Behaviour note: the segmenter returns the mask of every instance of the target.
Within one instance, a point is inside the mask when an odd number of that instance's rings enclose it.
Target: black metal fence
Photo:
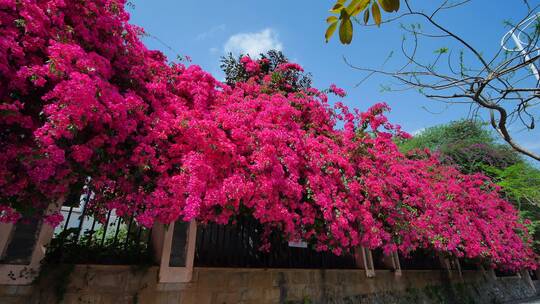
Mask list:
[[[277,234],[273,233],[270,237],[271,249],[267,252],[259,250],[262,244],[260,238],[262,231],[262,227],[256,220],[243,218],[234,225],[220,225],[216,224],[198,225],[195,258],[195,266],[206,267],[228,267],[251,268],[301,268],[324,269],[349,269],[357,268],[353,252],[346,252],[338,257],[330,252],[318,252],[311,248],[304,248],[292,247]]]
[[[518,273],[514,271],[504,270],[500,269],[496,269],[494,270],[496,277],[513,277],[518,275]]]
[[[379,249],[371,250],[371,254],[372,254],[374,268],[377,270],[389,270],[393,269],[392,265],[390,263],[392,262],[386,262],[385,259],[387,259],[384,254],[382,248],[377,248]]]
[[[478,262],[474,260],[463,258],[459,260],[460,264],[462,270],[477,270],[479,269]]]
[[[329,251],[319,252],[308,246],[287,243],[278,233],[271,233],[269,239],[271,247],[270,251],[261,251],[262,224],[252,218],[245,217],[238,220],[236,224],[220,225],[212,223],[198,226],[194,266],[203,267],[273,268],[341,269],[354,269],[358,267],[354,251],[345,252],[338,256]],[[47,249],[46,263],[121,264],[152,264],[151,230],[140,226],[133,217],[124,218],[116,216],[112,210],[100,221],[88,213],[86,206],[90,198],[83,195],[79,202],[74,202],[61,208],[65,220],[55,231],[54,237]],[[441,266],[437,256],[431,251],[417,250],[407,257],[399,256],[402,269],[440,269]],[[382,250],[374,250],[372,253],[375,269],[389,269],[392,267],[385,262]]]
[[[54,237],[47,249],[46,261],[53,263],[112,264],[142,264],[151,263],[152,259],[150,236],[151,238],[151,230],[140,226],[133,217],[117,217],[113,211],[109,211],[105,218],[101,221],[87,213],[86,205],[89,199],[83,195],[79,204],[75,203],[62,207],[62,213],[64,217],[64,221],[55,231]]]
[[[440,269],[442,268],[441,263],[438,257],[435,252],[428,250],[421,249],[417,249],[408,256],[399,255],[401,269],[406,270],[427,270]]]

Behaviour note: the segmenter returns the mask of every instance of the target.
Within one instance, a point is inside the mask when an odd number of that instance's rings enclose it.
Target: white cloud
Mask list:
[[[251,33],[239,33],[230,37],[224,46],[224,52],[227,53],[231,52],[236,55],[243,54],[248,54],[252,56],[257,56],[262,53],[266,53],[268,51],[273,49],[281,51],[283,46],[279,39],[277,32],[270,28],[266,28],[259,32]]]
[[[196,40],[204,40],[211,37],[220,32],[222,32],[226,30],[226,26],[225,24],[221,24],[219,25],[214,27],[205,32],[201,33],[200,34],[196,36]]]

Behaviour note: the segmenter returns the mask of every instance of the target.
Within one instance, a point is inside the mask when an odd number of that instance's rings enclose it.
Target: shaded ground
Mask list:
[[[540,304],[540,296],[532,298],[526,300],[518,301],[508,302],[505,304]]]

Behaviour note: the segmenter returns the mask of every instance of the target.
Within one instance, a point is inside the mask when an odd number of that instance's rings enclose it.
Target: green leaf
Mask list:
[[[325,36],[325,37],[327,44],[329,40],[333,35],[336,29],[337,25],[337,21],[331,24],[330,24],[326,31]]]
[[[337,22],[338,18],[335,16],[331,16],[327,18],[326,21],[329,24]]]
[[[394,4],[393,7],[394,11],[397,12],[399,11],[400,7],[400,0],[392,0],[393,4]]]
[[[389,0],[378,0],[378,2],[384,11],[388,12],[392,12],[392,5]]]
[[[384,11],[388,12],[392,12],[393,7],[392,6],[392,2],[391,4],[390,0],[378,0],[378,2]]]
[[[442,47],[442,48],[435,50],[434,53],[439,54],[443,54],[448,53],[449,49],[445,47]]]
[[[367,24],[369,22],[370,12],[369,10],[365,10],[364,13],[364,18],[363,16],[364,24]]]
[[[352,40],[353,34],[353,26],[351,21],[350,18],[343,18],[340,24],[339,33],[340,41],[344,44],[350,44]]]
[[[15,26],[18,27],[25,27],[26,23],[25,24],[25,19],[16,19],[15,21],[14,19]]]
[[[392,12],[396,11],[396,13],[399,9],[400,4],[400,0],[378,0],[379,3],[383,10],[387,12]]]
[[[375,22],[377,26],[380,26],[381,22],[381,14],[380,9],[377,3],[374,3],[372,7],[372,15]]]

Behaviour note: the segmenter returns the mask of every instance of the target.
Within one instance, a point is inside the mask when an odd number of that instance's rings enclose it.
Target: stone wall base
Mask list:
[[[146,268],[125,266],[86,265],[45,267],[39,279],[31,286],[0,286],[0,303],[11,304],[33,303],[48,304],[58,303],[127,304],[144,303],[171,304],[246,304],[285,303],[311,304],[380,303],[503,303],[507,301],[526,298],[536,294],[534,287],[518,277],[490,279],[478,271],[465,271],[462,279],[455,275],[449,277],[445,271],[411,271],[403,270],[400,277],[389,271],[376,271],[376,276],[368,279],[364,270],[306,270],[284,269],[238,269],[194,268],[192,283],[176,284],[172,283],[162,284],[157,283],[159,268],[155,267]]]

